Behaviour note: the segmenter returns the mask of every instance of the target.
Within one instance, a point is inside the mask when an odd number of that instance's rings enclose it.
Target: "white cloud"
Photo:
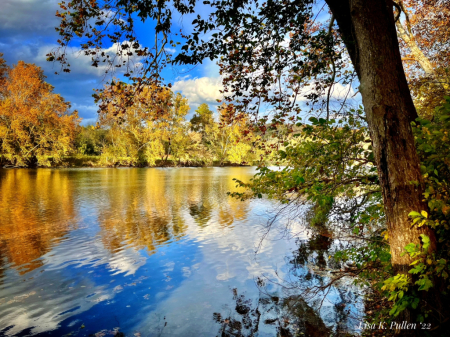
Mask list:
[[[165,48],[165,51],[170,52],[168,53],[175,54],[176,52],[176,48]]]
[[[76,75],[87,74],[101,77],[105,76],[106,71],[119,75],[125,73],[125,68],[116,68],[100,61],[98,67],[92,66],[92,60],[91,56],[86,56],[83,51],[77,48],[67,48],[64,52],[66,53],[71,72]],[[129,61],[128,66],[134,70],[138,70],[138,68],[142,67],[142,63],[140,63],[141,57],[133,56],[130,57],[126,56],[126,50],[120,47],[130,43],[126,41],[121,43],[115,43],[108,48],[101,49],[98,53],[103,52],[110,57],[110,60],[113,60],[113,65],[118,65],[123,60]],[[38,49],[33,59],[35,63],[46,63],[47,54],[52,51],[55,51],[59,46],[55,44],[48,44],[37,47]],[[57,72],[59,69],[59,64],[56,63],[55,65]],[[24,48],[32,48],[28,46],[24,46]]]
[[[354,96],[355,92],[353,89],[350,84],[344,85],[343,85],[340,83],[336,83],[333,87],[332,89],[331,96],[334,99],[344,99],[348,94],[348,97],[350,97]]]
[[[217,105],[217,99],[221,99],[222,95],[219,91],[223,89],[221,77],[200,77],[202,78],[186,79],[186,78],[176,81],[173,86],[173,91],[180,91],[184,96],[188,98],[190,105],[199,105],[203,103]]]

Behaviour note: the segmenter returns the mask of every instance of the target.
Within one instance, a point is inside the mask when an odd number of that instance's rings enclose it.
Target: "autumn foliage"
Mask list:
[[[419,115],[431,118],[434,114],[434,107],[444,103],[443,97],[448,94],[450,86],[450,75],[448,67],[450,59],[450,10],[447,2],[438,0],[397,0],[396,3],[398,19],[396,25],[401,49],[404,68]]]
[[[200,105],[190,122],[185,119],[190,109],[187,99],[179,93],[174,93],[168,88],[154,84],[143,87],[141,91],[134,94],[133,100],[128,100],[130,92],[136,89],[125,83],[114,80],[111,85],[107,85],[101,93],[96,96],[100,106],[98,124],[98,128],[106,131],[104,143],[101,147],[101,164],[108,166],[124,165],[128,166],[163,165],[211,165],[215,161],[221,165],[226,163],[239,164],[252,162],[258,159],[252,144],[257,136],[248,132],[248,116],[235,117],[236,113],[233,105],[222,105],[219,109],[219,116],[218,121],[214,120],[213,113],[206,104]]]
[[[108,130],[107,143],[104,147],[102,155],[105,163],[127,165],[140,165],[145,164],[154,165],[157,159],[166,158],[173,153],[180,139],[179,135],[183,134],[180,129],[185,116],[189,109],[186,99],[179,94],[175,96],[171,90],[154,85],[144,88],[123,111],[122,107],[127,99],[127,92],[132,89],[126,84],[121,82],[115,82],[111,86],[107,86],[99,98],[100,102],[104,107],[100,112],[98,125]]]
[[[51,165],[51,159],[55,162],[61,161],[63,155],[67,154],[72,148],[72,144],[80,121],[76,111],[69,112],[70,104],[63,99],[60,95],[53,93],[53,87],[45,81],[43,70],[35,65],[21,61],[12,68],[4,70],[0,73],[2,82],[0,98],[0,139],[1,159],[16,166],[34,166],[38,165],[47,166]]]

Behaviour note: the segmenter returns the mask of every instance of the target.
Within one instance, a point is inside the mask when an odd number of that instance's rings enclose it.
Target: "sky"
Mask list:
[[[92,97],[93,89],[102,88],[105,82],[103,71],[90,66],[89,58],[83,55],[79,55],[77,47],[72,49],[71,64],[71,73],[61,73],[55,76],[55,71],[60,71],[60,66],[46,61],[46,54],[57,47],[58,35],[54,28],[59,25],[59,21],[55,14],[59,8],[58,4],[59,0],[0,0],[1,4],[0,17],[0,51],[10,66],[21,60],[27,63],[33,63],[41,67],[47,77],[46,81],[55,87],[54,91],[60,94],[68,101],[72,103],[72,109],[78,110],[79,116],[83,118],[82,124],[94,124],[97,119],[97,108]],[[167,68],[164,74],[165,80],[172,83],[174,91],[179,92],[188,99],[191,110],[187,117],[190,118],[200,104],[207,103],[213,111],[218,104],[216,100],[221,98],[219,91],[221,87],[221,83],[218,66],[214,62],[207,60],[203,64],[192,67]],[[139,24],[136,29],[138,36],[148,34],[149,24]],[[177,25],[189,31],[189,20],[175,20]],[[175,47],[173,53],[178,52]]]
[[[41,67],[47,77],[47,82],[54,86],[54,91],[60,94],[72,104],[72,109],[76,110],[83,119],[82,124],[94,124],[97,120],[97,107],[92,96],[93,90],[102,88],[109,78],[105,78],[105,68],[101,66],[95,68],[91,66],[90,58],[80,52],[80,41],[75,40],[69,52],[71,73],[63,73],[59,64],[46,61],[46,55],[57,47],[58,33],[54,30],[59,24],[59,20],[55,15],[56,11],[60,8],[58,4],[61,0],[0,0],[1,5],[0,18],[0,51],[10,66],[21,60],[27,63],[33,63]],[[222,88],[219,68],[215,62],[207,59],[203,63],[196,66],[189,66],[167,67],[163,72],[163,76],[166,83],[171,83],[174,91],[179,92],[187,98],[191,108],[186,119],[190,119],[200,104],[205,103],[214,111],[219,104],[216,100],[223,98],[219,92]],[[172,21],[172,33],[182,29],[184,33],[191,33],[193,16],[200,14],[203,18],[211,8],[200,4],[195,14],[190,17],[175,17]],[[154,24],[150,22],[145,23],[135,20],[135,27],[136,33],[141,43],[148,46],[152,46]],[[357,89],[337,83],[333,89],[332,100],[343,98],[348,91],[352,98]],[[112,55],[116,49],[113,45],[105,45],[105,51]],[[328,19],[327,10],[318,10],[324,22]],[[181,45],[170,49],[174,56],[181,51]],[[300,97],[300,104],[304,104],[308,100],[304,97]],[[320,0],[317,5],[319,9],[324,6]],[[355,106],[361,102],[358,96],[355,101]],[[177,39],[173,34],[171,38]]]

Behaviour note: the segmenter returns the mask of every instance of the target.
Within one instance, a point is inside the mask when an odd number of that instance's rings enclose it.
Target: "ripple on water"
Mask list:
[[[255,307],[262,296],[255,284],[257,277],[275,278],[290,275],[289,255],[297,247],[293,240],[280,239],[279,233],[271,232],[261,246],[262,226],[270,215],[271,201],[263,200],[243,202],[229,198],[225,193],[235,188],[234,178],[245,181],[254,173],[254,168],[234,168],[164,169],[0,170],[1,193],[0,198],[0,335],[11,336],[40,335],[60,336],[80,333],[101,335],[120,330],[131,336],[159,334],[163,330],[167,336],[206,336],[218,334],[223,325],[213,318],[213,313],[235,314],[236,301],[242,295]],[[333,325],[333,303],[340,295],[336,292],[331,295],[324,322]],[[261,323],[261,334],[273,335],[277,327]]]

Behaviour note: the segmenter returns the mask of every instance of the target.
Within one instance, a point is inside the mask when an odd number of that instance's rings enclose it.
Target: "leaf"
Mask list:
[[[423,249],[426,250],[427,250],[430,245],[430,239],[427,235],[423,234],[420,235],[420,236],[422,239],[423,245]]]
[[[409,213],[408,216],[411,217],[420,217],[421,215],[421,214],[415,211],[413,211]]]
[[[433,286],[433,285],[432,281],[426,277],[423,278],[416,282],[417,285],[421,285],[420,286],[418,290],[422,290],[429,291],[427,290]]]
[[[428,218],[428,213],[425,211],[421,211],[421,215],[426,218]]]
[[[416,246],[414,243],[410,243],[406,246],[405,247],[405,251],[409,253],[415,252],[417,247]]]

